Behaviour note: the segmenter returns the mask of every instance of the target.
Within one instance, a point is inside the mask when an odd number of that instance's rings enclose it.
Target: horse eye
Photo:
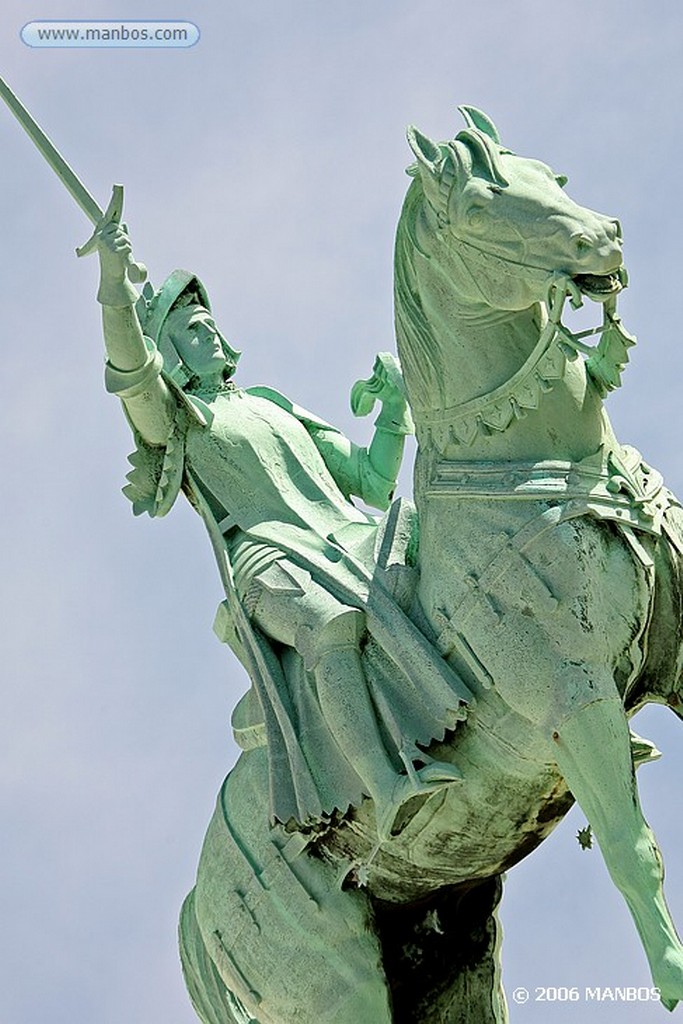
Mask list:
[[[488,188],[491,193],[498,195],[502,194],[502,189],[499,185],[493,184],[488,184]]]

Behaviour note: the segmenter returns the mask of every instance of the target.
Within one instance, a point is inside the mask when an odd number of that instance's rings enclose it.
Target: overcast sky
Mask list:
[[[631,285],[620,306],[627,327],[640,337],[621,391],[608,400],[621,439],[637,445],[682,494],[680,284],[683,7],[675,0],[576,0],[570,5],[503,0],[467,5],[451,0],[234,0],[226,2],[89,2],[89,17],[191,19],[202,33],[193,49],[29,49],[18,36],[28,18],[82,18],[82,3],[45,0],[39,8],[3,0],[0,70],[104,206],[114,181],[126,186],[126,216],[136,250],[156,283],[178,265],[201,274],[224,332],[244,352],[239,379],[272,384],[364,442],[371,425],[351,420],[347,395],[353,380],[368,374],[376,351],[392,347],[392,247],[410,156],[403,132],[411,121],[438,139],[459,129],[458,102],[486,109],[513,150],[543,159],[570,178],[568,190],[577,201],[622,220]],[[0,108],[4,345],[0,377],[4,483],[2,652],[4,711],[0,737],[1,859],[0,1024],[189,1024],[196,1019],[183,989],[175,942],[177,912],[194,879],[197,858],[219,785],[237,756],[229,731],[229,710],[247,686],[246,675],[210,631],[221,590],[201,523],[181,501],[166,520],[134,519],[121,493],[131,439],[116,402],[104,394],[96,260],[74,258],[91,227],[8,114]],[[630,918],[596,851],[582,853],[573,837],[585,819],[575,810],[540,850],[510,874],[503,909],[505,987],[650,985],[647,965]],[[665,854],[669,905],[683,927],[683,878],[680,786],[683,738],[672,715],[655,708],[642,713],[635,728],[656,741],[666,756],[640,774],[642,801]],[[576,1021],[656,1024],[669,1018],[660,1004],[530,1004],[510,1007],[512,1024]]]

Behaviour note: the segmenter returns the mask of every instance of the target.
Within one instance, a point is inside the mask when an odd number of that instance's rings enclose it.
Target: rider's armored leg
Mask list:
[[[390,759],[380,732],[360,657],[360,640],[364,624],[364,617],[361,612],[354,610],[353,618],[345,612],[327,623],[326,627],[316,638],[316,659],[313,667],[322,711],[338,739],[347,757],[365,784],[375,804],[378,832],[381,839],[390,839],[392,826],[402,805],[414,795],[433,791],[451,782],[460,781],[460,773],[453,765],[436,763],[427,765],[408,776],[401,775]]]
[[[365,629],[365,614],[359,609],[345,605],[316,582],[304,571],[282,559],[255,577],[249,610],[254,622],[271,638],[294,649],[301,655],[306,669],[314,675],[319,705],[328,727],[375,804],[380,838],[388,838],[398,811],[407,800],[421,792],[428,793],[461,779],[459,771],[451,764],[429,764],[405,776],[400,761],[394,763],[382,737],[361,660],[360,649]]]

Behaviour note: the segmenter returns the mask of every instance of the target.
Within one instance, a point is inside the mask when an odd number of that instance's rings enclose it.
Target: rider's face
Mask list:
[[[221,345],[221,338],[213,318],[208,310],[196,307],[189,307],[185,323],[174,325],[173,342],[180,357],[190,373],[201,378],[214,375],[226,368],[226,358]]]

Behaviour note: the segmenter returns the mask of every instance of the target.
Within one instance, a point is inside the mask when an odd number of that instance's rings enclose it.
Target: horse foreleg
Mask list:
[[[597,700],[580,708],[558,724],[552,735],[555,759],[561,773],[592,827],[611,877],[624,897],[633,917],[664,1005],[671,1010],[683,996],[683,949],[666,904],[663,891],[663,864],[654,836],[643,816],[636,786],[627,721],[620,699],[616,697]]]

